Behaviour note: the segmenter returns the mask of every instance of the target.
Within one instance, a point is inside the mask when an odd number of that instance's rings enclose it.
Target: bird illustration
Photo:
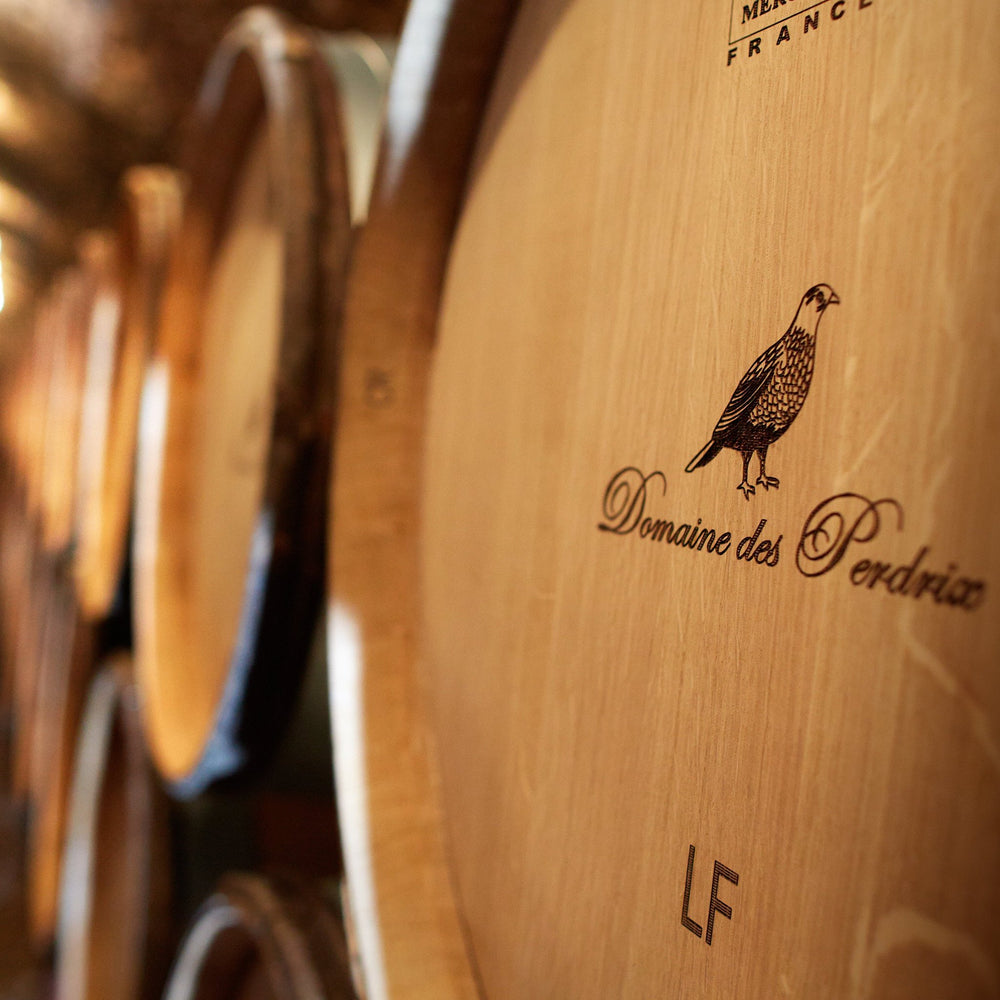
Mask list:
[[[707,464],[725,447],[740,452],[743,462],[743,476],[738,488],[748,501],[756,488],[748,482],[748,469],[751,457],[756,452],[759,458],[759,476],[755,482],[766,490],[779,485],[779,479],[767,475],[765,465],[768,448],[788,429],[801,409],[808,394],[814,369],[817,330],[824,312],[829,306],[839,304],[840,300],[829,284],[818,284],[808,289],[801,300],[793,320],[784,335],[757,358],[741,379],[714,429],[711,439],[688,464],[685,471],[690,473]]]

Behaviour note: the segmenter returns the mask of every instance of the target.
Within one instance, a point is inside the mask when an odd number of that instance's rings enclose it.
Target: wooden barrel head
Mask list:
[[[91,617],[103,616],[111,609],[122,574],[131,508],[135,450],[142,379],[151,346],[168,251],[179,220],[182,184],[176,172],[166,167],[134,167],[124,175],[116,229],[114,258],[109,260],[92,309],[87,380],[77,475],[77,544],[72,568],[82,609]]]
[[[147,760],[135,688],[130,680],[131,664],[125,655],[104,666],[91,684],[77,740],[60,888],[59,929],[56,972],[60,996],[70,1000],[138,1000],[161,996],[167,970],[171,932],[168,815],[164,794]]]
[[[991,515],[998,481],[989,446],[1000,419],[1000,381],[988,353],[1000,336],[998,191],[1000,11],[969,2],[908,6],[877,0],[772,5],[573,2],[560,13],[545,0],[523,4],[504,60],[451,256],[432,377],[422,529],[425,670],[456,891],[487,997],[988,997],[1000,989],[1000,614],[1000,534]]]
[[[192,794],[213,780],[237,772],[266,753],[282,729],[305,663],[322,580],[323,493],[332,420],[332,375],[344,272],[351,235],[347,183],[336,103],[324,64],[306,34],[274,15],[255,10],[236,21],[208,73],[191,145],[187,201],[167,276],[160,324],[144,392],[137,476],[135,562],[137,669],[149,738],[156,764],[180,794]]]
[[[321,997],[325,1000],[353,1000],[354,996],[342,923],[336,909],[317,893],[296,883],[245,875],[228,875],[194,918],[178,954],[165,995],[166,1000],[310,1000]]]

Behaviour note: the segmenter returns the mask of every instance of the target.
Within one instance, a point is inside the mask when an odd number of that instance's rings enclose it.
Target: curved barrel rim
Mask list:
[[[352,239],[339,115],[329,79],[308,33],[274,12],[254,8],[237,18],[210,65],[201,94],[188,157],[189,193],[168,273],[157,346],[145,381],[137,469],[134,548],[137,675],[143,694],[145,724],[155,763],[178,797],[187,797],[262,762],[278,740],[300,684],[323,587],[325,510],[323,505],[334,404],[333,373],[344,274]],[[198,363],[197,347],[185,326],[191,295],[179,286],[183,280],[205,285],[197,267],[212,260],[225,229],[229,198],[242,161],[226,152],[242,150],[249,129],[266,115],[268,171],[284,242],[280,340],[262,498],[257,512],[238,635],[207,726],[192,725],[181,681],[166,679],[161,644],[183,634],[183,615],[174,611],[167,622],[161,593],[183,569],[175,541],[164,536],[163,513],[183,519],[188,498],[164,502],[160,489],[164,469],[177,468],[193,428],[162,430],[163,412],[156,409],[171,354],[181,377],[193,382]],[[180,753],[171,748],[165,712],[189,731],[200,729]],[[173,708],[164,709],[164,691],[172,685]]]

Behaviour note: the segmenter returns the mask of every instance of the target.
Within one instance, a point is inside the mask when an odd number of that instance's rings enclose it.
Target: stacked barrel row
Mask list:
[[[30,937],[38,956],[52,955],[60,997],[229,996],[354,997],[341,898],[341,859],[333,797],[324,633],[319,614],[324,587],[328,491],[341,315],[351,247],[367,210],[394,45],[359,35],[324,36],[260,8],[234,22],[209,68],[181,169],[137,166],[122,177],[116,218],[79,239],[73,263],[58,274],[36,307],[32,334],[7,385],[3,408],[2,679],[8,734],[6,785],[27,811],[27,908]]]

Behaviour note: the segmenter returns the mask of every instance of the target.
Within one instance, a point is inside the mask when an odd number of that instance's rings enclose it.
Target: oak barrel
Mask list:
[[[456,907],[437,792],[438,782],[419,672],[419,486],[426,403],[426,383],[442,280],[479,122],[515,4],[505,0],[452,4],[445,15],[434,0],[417,0],[410,6],[388,99],[387,128],[369,218],[358,239],[347,296],[331,508],[327,627],[336,790],[351,920],[368,998],[479,997],[476,969],[468,953],[462,915]]]
[[[6,470],[10,476],[4,485],[0,502],[0,600],[0,704],[4,711],[12,712],[15,700],[17,652],[19,635],[29,616],[31,566],[34,550],[32,526],[24,510],[24,488],[9,465]]]
[[[10,679],[4,682],[11,694],[13,710],[12,787],[19,794],[27,790],[35,708],[44,633],[47,626],[53,582],[62,570],[72,536],[72,480],[78,436],[85,366],[84,332],[88,277],[78,265],[61,270],[36,306],[28,339],[19,357],[19,373],[10,397],[8,443],[16,468],[17,495],[11,515],[23,522],[22,545],[4,551],[4,561],[17,559],[11,571],[21,574],[20,585],[11,587],[5,612],[12,652]]]
[[[340,786],[343,837],[358,844],[347,878],[367,887],[365,964],[379,996],[407,996],[402,942],[422,931],[399,916],[398,898],[429,894],[389,859],[404,807],[415,824],[438,825],[458,915],[480,995],[491,997],[994,997],[1000,994],[1000,673],[1000,616],[993,605],[1000,555],[990,443],[1000,418],[997,368],[988,359],[1000,336],[1000,189],[997,178],[1000,11],[970,2],[903,5],[883,0],[757,4],[525,0],[519,8],[480,134],[449,256],[436,333],[404,320],[380,335],[353,320],[350,288],[344,373],[353,358],[397,374],[396,429],[353,404],[338,436],[332,559],[334,740],[357,780]],[[391,747],[424,747],[441,794],[407,799]],[[400,532],[382,546],[374,526],[391,512]],[[418,564],[419,600],[397,591]],[[427,995],[474,996],[463,983]],[[350,491],[365,495],[348,518]]]
[[[236,868],[307,880],[337,879],[340,869],[328,754],[322,762],[313,746],[290,747],[287,739],[276,762],[249,788],[212,789],[188,801],[171,801],[147,756],[130,654],[117,653],[92,680],[78,730],[60,881],[56,966],[59,995],[68,998],[116,998],[120,1000],[161,996],[180,929],[189,921],[223,874]],[[293,722],[293,732],[301,741],[311,727],[300,713]]]
[[[60,885],[56,974],[59,996],[67,1000],[142,1000],[162,996],[172,944],[172,925],[169,821],[167,801],[147,757],[129,656],[121,653],[102,667],[92,680],[77,739]]]
[[[143,396],[137,476],[134,596],[138,676],[148,737],[156,764],[178,794],[189,795],[264,758],[281,732],[303,669],[322,587],[326,487],[343,282],[352,239],[349,183],[338,85],[346,93],[347,77],[334,79],[312,34],[260,8],[243,15],[225,38],[209,70],[198,106],[188,159],[189,191],[166,282],[162,312]],[[389,69],[384,51],[367,41],[358,45],[376,85]]]
[[[343,926],[336,904],[326,899],[320,891],[291,880],[266,879],[250,875],[230,875],[223,879],[215,893],[207,900],[193,921],[178,954],[164,996],[166,1000],[353,1000],[354,996]]]
[[[11,421],[9,434],[18,480],[22,485],[24,507],[27,518],[34,526],[40,518],[41,488],[44,466],[44,448],[50,374],[52,341],[52,324],[48,321],[50,312],[46,299],[42,298],[34,307],[27,343],[22,346],[18,361],[18,370],[24,374],[17,381],[18,390],[7,410],[8,417]]]
[[[168,167],[132,167],[123,177],[114,235],[93,302],[88,342],[88,358],[76,482],[76,545],[72,567],[81,606],[86,615],[95,618],[107,615],[115,598],[123,570],[132,501],[132,489],[141,385],[155,327],[168,252],[178,224],[182,197],[180,176]]]
[[[28,538],[23,585],[16,594],[17,606],[11,613],[17,615],[12,639],[14,646],[10,682],[12,714],[12,741],[10,771],[11,789],[19,797],[27,794],[30,780],[30,763],[34,739],[32,730],[46,623],[54,588],[57,560],[43,551],[36,537]]]

